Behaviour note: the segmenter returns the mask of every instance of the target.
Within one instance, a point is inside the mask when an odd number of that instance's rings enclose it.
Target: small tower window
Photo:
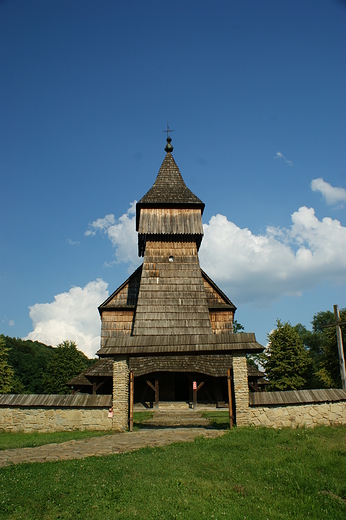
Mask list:
[[[172,256],[169,256],[169,262],[173,262],[174,260],[174,256],[170,255]]]

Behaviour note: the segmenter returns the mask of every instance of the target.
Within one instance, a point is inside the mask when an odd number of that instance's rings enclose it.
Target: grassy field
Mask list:
[[[131,453],[71,461],[10,466],[0,469],[0,519],[84,519],[207,519],[257,520],[268,519],[346,519],[346,427],[319,427],[311,430],[236,428],[213,440],[199,438],[195,442],[177,444],[155,449],[147,448]]]

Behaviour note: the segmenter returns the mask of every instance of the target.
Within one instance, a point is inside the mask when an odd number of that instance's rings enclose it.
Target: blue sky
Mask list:
[[[74,339],[89,356],[98,349],[100,328],[97,306],[126,279],[138,263],[132,205],[152,186],[165,154],[165,129],[168,122],[173,130],[174,157],[188,187],[207,204],[204,213],[205,235],[200,252],[200,264],[237,306],[236,318],[265,345],[267,333],[275,326],[276,318],[309,326],[314,313],[332,308],[335,303],[345,308],[346,254],[346,107],[346,4],[333,0],[293,1],[192,1],[158,2],[3,0],[0,4],[0,145],[1,165],[0,218],[0,332],[11,336],[35,339],[54,345],[65,339]]]

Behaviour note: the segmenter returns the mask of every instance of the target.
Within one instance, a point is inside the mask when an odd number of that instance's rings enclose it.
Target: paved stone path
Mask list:
[[[0,451],[0,467],[10,464],[33,462],[43,462],[76,459],[93,456],[99,456],[132,451],[148,446],[153,447],[162,446],[176,442],[191,441],[199,436],[214,438],[222,435],[225,431],[212,429],[208,420],[193,412],[170,412],[156,412],[153,418],[145,422],[147,428],[133,432],[115,433],[110,435],[79,440],[74,440],[56,444],[49,444],[32,448],[21,448],[4,450]]]

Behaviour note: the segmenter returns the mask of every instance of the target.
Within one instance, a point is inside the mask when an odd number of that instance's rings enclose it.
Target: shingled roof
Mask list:
[[[139,201],[136,206],[136,229],[138,232],[140,208],[143,207],[172,207],[172,206],[200,208],[202,213],[205,205],[186,185],[182,177],[178,167],[171,153],[172,152],[168,152],[165,157],[153,186],[150,189]]]

